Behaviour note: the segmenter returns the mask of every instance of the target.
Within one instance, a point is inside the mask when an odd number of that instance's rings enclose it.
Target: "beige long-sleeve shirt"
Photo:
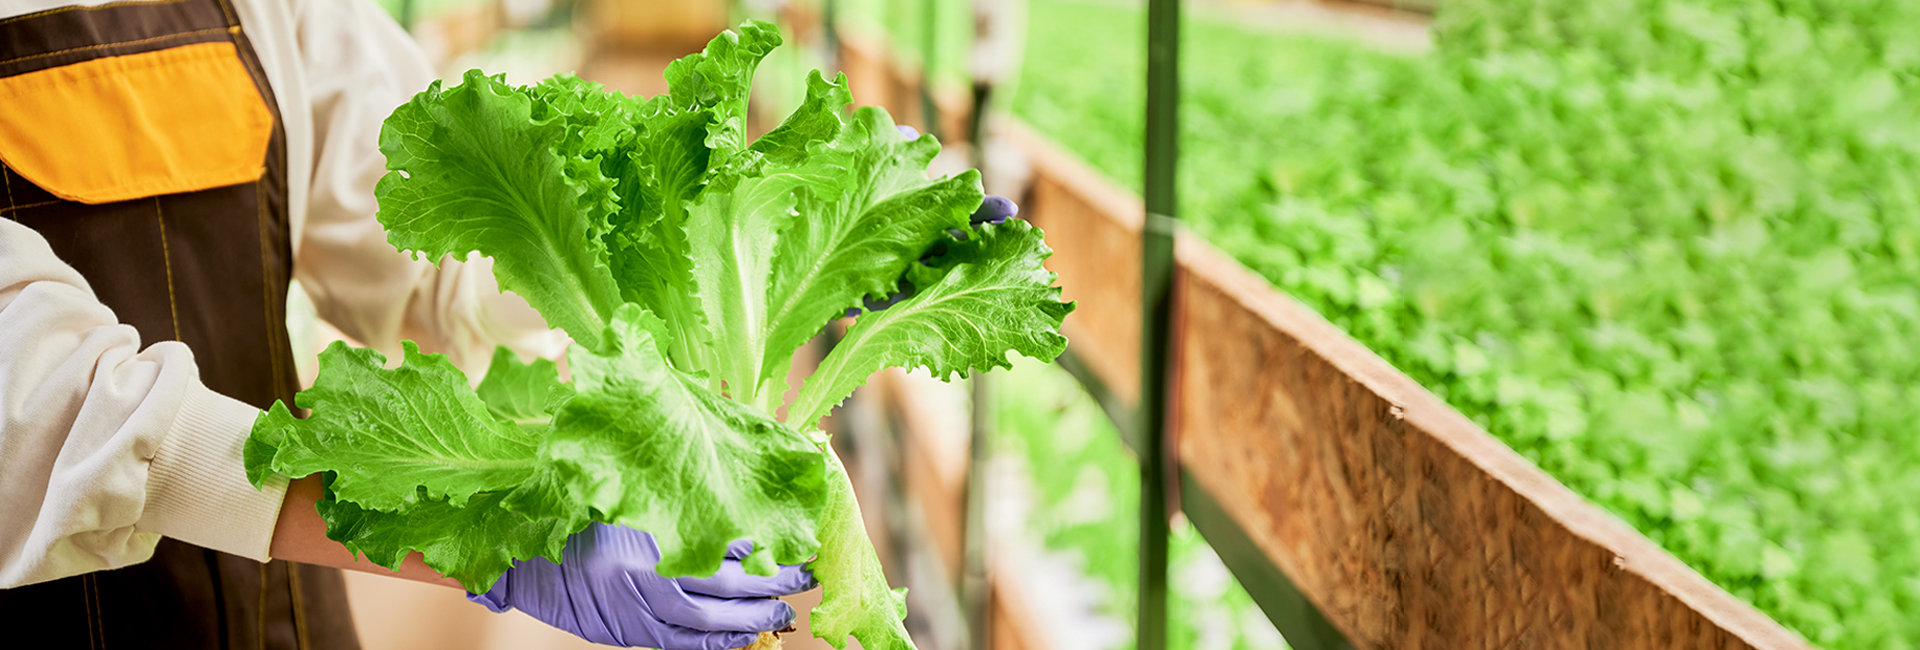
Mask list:
[[[40,234],[0,218],[0,589],[143,562],[162,536],[264,561],[285,489],[284,481],[258,491],[244,480],[240,450],[258,410],[202,386],[191,349],[174,341],[149,345],[96,299],[84,278],[56,257]],[[374,185],[385,170],[377,145],[381,120],[435,78],[424,57],[405,32],[368,0],[233,0],[272,87],[285,129],[295,274],[322,318],[355,339],[397,358],[401,339],[414,339],[478,377],[497,342],[526,355],[556,356],[567,343],[517,296],[499,293],[486,260],[435,265],[395,252],[375,218]],[[73,0],[0,0],[0,20],[77,3]]]

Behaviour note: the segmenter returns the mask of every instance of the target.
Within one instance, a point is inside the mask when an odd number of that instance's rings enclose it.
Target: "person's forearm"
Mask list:
[[[443,576],[426,565],[418,552],[409,554],[398,573],[363,559],[356,559],[355,555],[339,543],[327,538],[325,534],[325,524],[314,507],[323,493],[318,475],[290,482],[272,538],[270,553],[273,558],[308,564],[332,567],[443,585],[459,588],[459,582]]]

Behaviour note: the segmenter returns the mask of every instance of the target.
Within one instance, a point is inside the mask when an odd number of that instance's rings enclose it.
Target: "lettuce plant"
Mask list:
[[[1021,221],[971,225],[968,216],[983,200],[976,172],[929,180],[925,169],[940,147],[930,135],[908,140],[879,108],[852,109],[845,79],[810,75],[806,102],[776,128],[754,140],[746,135],[747,100],[756,64],[781,41],[773,26],[751,21],[666,69],[671,92],[642,101],[563,74],[526,88],[472,70],[453,88],[432,85],[386,119],[379,144],[391,170],[377,186],[380,220],[395,247],[431,259],[488,255],[500,286],[525,298],[550,324],[573,337],[567,383],[550,361],[523,364],[502,348],[477,388],[444,358],[406,343],[403,362],[389,370],[381,353],[337,343],[322,353],[317,381],[296,398],[305,420],[280,403],[259,418],[245,448],[249,477],[323,475],[327,489],[319,508],[332,538],[381,565],[396,568],[410,551],[473,592],[485,591],[515,560],[560,559],[565,538],[595,520],[650,531],[661,543],[663,575],[711,575],[733,539],[754,540],[746,570],[771,576],[776,564],[809,562],[825,593],[811,617],[812,633],[840,648],[850,633],[866,648],[908,648],[903,593],[889,588],[864,529],[848,476],[815,423],[873,373],[887,367],[925,368],[941,378],[1007,365],[1010,351],[1049,361],[1065,349],[1058,327],[1074,306],[1060,301],[1040,232]],[[798,348],[865,298],[907,297],[883,311],[863,312],[787,404],[789,361]]]

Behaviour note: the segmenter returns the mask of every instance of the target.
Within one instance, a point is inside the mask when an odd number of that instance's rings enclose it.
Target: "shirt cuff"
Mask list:
[[[271,540],[289,480],[275,474],[257,491],[245,477],[242,448],[260,411],[242,402],[214,392],[195,382],[188,390],[181,410],[150,464],[145,509],[135,529],[173,538],[187,543],[264,562],[268,560]]]

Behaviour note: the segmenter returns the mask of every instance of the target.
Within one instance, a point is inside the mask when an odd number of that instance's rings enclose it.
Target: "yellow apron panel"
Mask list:
[[[261,176],[273,126],[271,115],[232,43],[203,43],[138,54],[103,58],[0,79],[0,158],[27,179],[63,199],[96,204],[252,182]]]

